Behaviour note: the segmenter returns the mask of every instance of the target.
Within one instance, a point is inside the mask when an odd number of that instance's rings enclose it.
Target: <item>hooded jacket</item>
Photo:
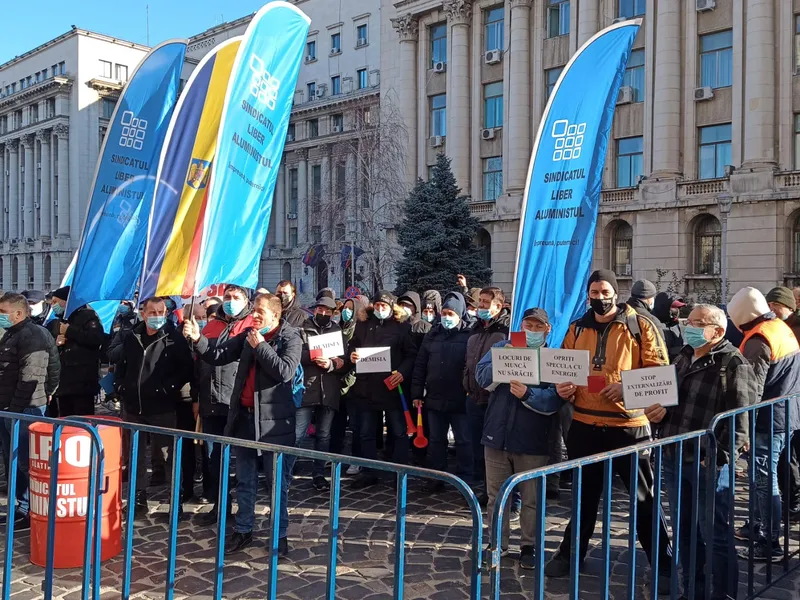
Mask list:
[[[66,341],[63,345],[57,347],[62,367],[58,393],[59,397],[72,395],[93,396],[97,394],[99,387],[99,371],[102,351],[107,339],[99,318],[93,309],[87,306],[83,306],[72,313],[68,320],[56,319],[48,323],[48,329],[55,340],[58,336],[61,324],[65,323],[69,325],[65,335]]]
[[[438,320],[442,307],[442,298],[440,293],[435,290],[426,290],[422,296],[421,309],[432,308],[435,310],[436,316],[434,322]]]
[[[425,335],[432,329],[432,324],[421,319],[421,303],[419,294],[413,291],[410,291],[398,297],[398,304],[403,300],[407,300],[413,304],[415,313],[407,320],[411,327],[412,336],[417,347],[419,348]]]
[[[454,329],[446,329],[441,322],[434,325],[430,332],[425,336],[416,358],[411,388],[411,399],[423,399],[427,408],[441,412],[464,413],[466,409],[466,393],[462,384],[462,380],[470,331],[464,319],[466,312],[466,305],[462,293],[454,292],[446,295],[445,299],[452,299],[459,308],[455,311],[461,319]]]
[[[462,380],[463,387],[475,403],[482,405],[488,404],[490,393],[477,383],[475,376],[478,363],[495,344],[508,338],[510,323],[510,311],[504,307],[493,320],[489,321],[478,320],[471,332],[467,347],[465,363]]]
[[[301,363],[303,367],[305,390],[302,403],[302,407],[324,406],[335,410],[339,409],[341,390],[341,372],[345,369],[337,370],[332,361],[328,369],[324,369],[311,359],[309,347],[309,339],[319,335],[341,332],[340,326],[330,321],[324,329],[318,325],[312,316],[304,322],[300,331],[303,344],[302,348]]]
[[[27,318],[21,322],[9,328],[0,342],[0,410],[7,410],[11,412],[21,412],[27,408],[44,406],[58,387],[61,368],[55,343],[52,336],[44,329]]]
[[[371,308],[366,310],[366,319],[358,322],[348,348],[348,363],[350,353],[356,352],[358,348],[391,347],[391,367],[402,374],[407,386],[412,380],[417,349],[412,338],[410,324],[401,323],[390,317],[380,321]],[[361,410],[393,410],[402,408],[398,390],[389,390],[383,382],[391,373],[380,373],[360,374],[356,373],[356,380],[348,394],[348,400],[354,408]]]
[[[297,295],[295,295],[292,301],[284,308],[282,308],[282,319],[286,321],[287,324],[294,328],[300,328],[309,315],[310,314],[303,310],[299,303]]]
[[[670,361],[673,361],[680,353],[685,345],[682,328],[678,320],[672,316],[672,304],[675,300],[665,292],[661,292],[656,295],[652,315],[664,326],[661,330],[669,355]]]

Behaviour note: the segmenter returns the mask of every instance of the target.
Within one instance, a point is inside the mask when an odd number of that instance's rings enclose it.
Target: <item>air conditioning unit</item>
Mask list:
[[[441,136],[433,136],[429,138],[429,147],[434,148],[441,147],[443,144],[443,137]]]
[[[287,213],[287,219],[290,220],[296,220],[297,218],[297,213]]]
[[[631,264],[628,264],[624,265],[624,275],[627,276],[631,276],[632,272],[632,266]]]
[[[499,50],[492,50],[486,52],[484,58],[485,64],[489,65],[494,64],[501,62],[502,56],[502,52]]]
[[[288,142],[292,142],[295,140],[294,135],[290,134],[287,134],[286,141]]]
[[[312,61],[316,60],[316,58],[309,55],[305,57],[305,62],[308,63],[312,62]]]
[[[318,98],[323,98],[325,95],[325,90],[321,88],[315,91],[315,97]]]
[[[342,126],[338,126],[338,125],[333,127],[333,132],[336,133],[341,133],[342,131]]]
[[[618,17],[614,19],[613,18],[612,24],[615,24],[624,22],[628,20],[628,18],[626,17]]]
[[[622,86],[619,90],[618,97],[616,103],[617,105],[628,104],[633,103],[633,88],[629,86]]]
[[[433,68],[433,72],[436,73],[442,73],[446,72],[446,63],[442,61],[438,61],[434,63]]]
[[[367,44],[367,40],[362,38],[358,38],[357,41],[356,47],[360,47],[368,45]]]
[[[716,4],[714,0],[696,0],[696,11],[699,12],[709,11],[714,9]]]
[[[486,128],[482,130],[482,139],[485,140],[491,140],[495,139],[496,135],[496,131],[495,128]]]
[[[712,99],[714,95],[713,90],[709,85],[704,87],[700,87],[695,89],[694,94],[694,101],[703,101]]]

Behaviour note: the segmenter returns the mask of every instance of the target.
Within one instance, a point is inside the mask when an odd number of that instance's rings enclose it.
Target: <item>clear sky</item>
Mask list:
[[[31,3],[20,0],[1,0],[0,5],[0,64],[28,51],[68,31],[72,25],[141,44],[147,44],[147,9],[149,5],[149,38],[151,46],[170,38],[185,38],[222,23],[234,20],[258,10],[268,0],[37,0]]]

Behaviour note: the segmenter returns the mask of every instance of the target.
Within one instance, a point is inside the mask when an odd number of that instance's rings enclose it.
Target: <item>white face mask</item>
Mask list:
[[[30,305],[31,316],[36,317],[40,316],[44,311],[44,302],[40,302],[35,304]]]

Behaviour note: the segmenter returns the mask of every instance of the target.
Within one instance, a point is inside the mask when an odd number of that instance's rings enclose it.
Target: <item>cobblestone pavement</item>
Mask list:
[[[469,598],[471,520],[465,502],[453,488],[433,495],[423,491],[420,480],[409,480],[406,556],[405,598],[440,600]],[[376,600],[392,597],[395,496],[393,488],[385,484],[365,491],[350,491],[346,477],[342,484],[340,545],[337,573],[337,597],[349,600]],[[289,557],[279,565],[278,598],[303,599],[324,598],[326,578],[326,550],[328,527],[328,493],[315,491],[307,474],[307,465],[300,464],[290,495]],[[179,525],[174,598],[201,600],[212,597],[216,529],[201,525],[198,514],[209,510],[208,506],[186,504],[190,518]],[[166,491],[163,487],[151,494],[151,513],[146,522],[136,523],[131,584],[132,597],[144,599],[163,598],[168,543]],[[262,485],[258,508],[256,541],[250,548],[225,560],[223,595],[228,599],[266,598],[267,581],[268,501]],[[610,595],[617,599],[626,597],[630,562],[627,547],[627,494],[619,487],[613,505]],[[16,535],[10,598],[21,600],[42,598],[43,569],[28,563],[30,535]],[[513,555],[515,539],[512,529],[512,556],[502,559],[502,599],[532,598],[533,572],[520,570]],[[580,581],[580,598],[600,598],[601,548],[598,535],[593,540]],[[546,540],[548,555],[557,547],[570,513],[568,492],[564,492],[559,502],[549,503]],[[54,599],[70,600],[80,597],[80,570],[58,570],[55,575]],[[102,565],[102,598],[118,598],[123,563],[121,555]],[[760,597],[767,598],[800,598],[800,570]],[[637,550],[637,598],[649,598],[649,568],[643,551]],[[568,599],[568,580],[547,580],[546,587],[548,599]],[[746,504],[741,497],[737,507],[737,521],[746,518]],[[742,599],[746,595],[746,562],[741,560]],[[792,532],[793,550],[798,549],[798,526]],[[488,597],[489,580],[483,577],[483,598]],[[756,582],[763,581],[763,566],[757,566]],[[775,565],[774,576],[781,573],[781,566]],[[4,532],[0,542],[4,546]]]

